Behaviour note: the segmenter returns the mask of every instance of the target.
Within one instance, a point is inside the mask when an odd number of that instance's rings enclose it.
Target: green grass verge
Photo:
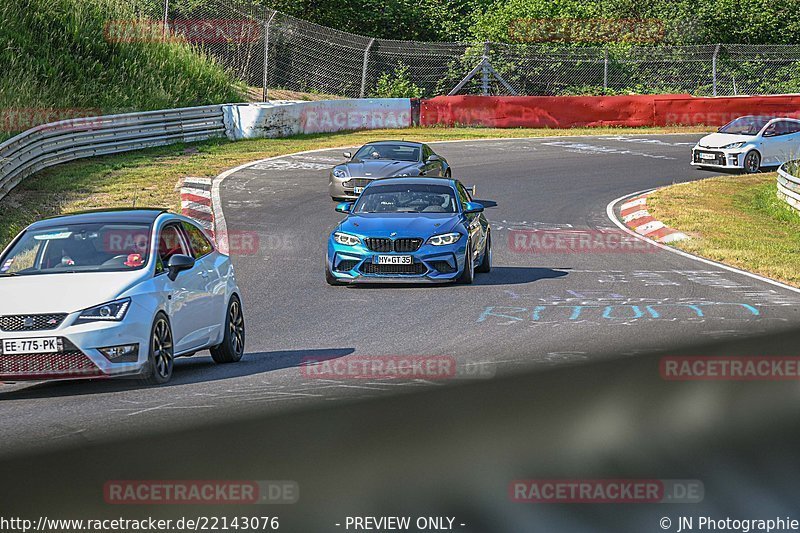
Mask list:
[[[538,129],[444,128],[418,128],[402,130],[378,130],[331,134],[306,135],[280,139],[261,139],[233,142],[217,140],[187,145],[178,145],[76,161],[47,169],[24,181],[0,202],[0,248],[8,243],[19,231],[32,222],[43,217],[89,209],[133,206],[134,198],[138,206],[161,207],[176,211],[181,207],[176,185],[182,177],[212,177],[229,168],[258,159],[312,149],[359,145],[379,138],[400,138],[408,140],[429,141],[514,137],[518,138],[550,136],[686,132],[703,131],[698,128],[684,129],[646,128],[632,129],[610,128],[587,128],[564,130]]]
[[[800,215],[776,197],[776,173],[716,177],[695,182],[673,185],[660,190],[648,197],[648,209],[654,217],[669,226],[690,235],[693,239],[677,242],[672,245],[688,252],[765,276],[800,288]]]

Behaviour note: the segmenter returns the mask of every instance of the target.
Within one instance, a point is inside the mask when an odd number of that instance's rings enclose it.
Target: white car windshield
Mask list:
[[[751,116],[746,116],[735,119],[718,130],[719,133],[743,135],[757,135],[761,130],[773,117]]]
[[[107,223],[88,223],[57,226],[27,231],[0,260],[0,276],[9,276],[65,273],[127,271],[141,269],[147,264],[150,254],[149,249],[151,226],[142,224]]]
[[[373,144],[364,146],[355,154],[354,159],[359,160],[391,160],[411,162],[417,162],[420,158],[420,148],[412,146],[387,144]]]
[[[360,197],[353,211],[355,213],[457,213],[457,200],[453,189],[447,186],[441,185],[416,184],[411,185],[392,184],[367,187]]]

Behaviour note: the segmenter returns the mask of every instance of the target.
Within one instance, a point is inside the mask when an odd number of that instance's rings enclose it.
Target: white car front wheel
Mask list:
[[[174,347],[171,327],[167,318],[163,313],[158,313],[155,318],[151,333],[148,363],[146,370],[146,374],[142,377],[142,381],[146,384],[151,385],[158,385],[166,383],[171,379],[173,371],[174,361]]]
[[[759,171],[761,164],[761,156],[756,150],[752,150],[746,154],[743,163],[743,168],[745,172],[751,174],[756,173]]]

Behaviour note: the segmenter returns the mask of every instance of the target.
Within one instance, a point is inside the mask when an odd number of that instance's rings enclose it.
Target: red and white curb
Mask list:
[[[662,222],[657,220],[651,216],[647,209],[647,193],[635,197],[622,204],[620,208],[620,215],[625,225],[641,235],[660,243],[669,243],[690,238],[687,235],[674,229],[668,227]]]
[[[210,178],[188,177],[183,180],[181,188],[181,212],[183,215],[193,219],[200,225],[214,238],[214,213],[212,205],[212,184],[213,180]]]

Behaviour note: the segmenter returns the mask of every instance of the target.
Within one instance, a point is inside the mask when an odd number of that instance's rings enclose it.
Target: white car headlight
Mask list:
[[[131,298],[125,298],[93,307],[82,311],[77,322],[106,321],[121,321],[125,316],[130,306],[131,302]]]
[[[745,141],[740,141],[742,142],[737,142],[726,145],[721,147],[723,149],[734,149],[743,147],[746,143]]]
[[[355,246],[361,244],[362,241],[359,237],[349,234],[341,232],[334,232],[334,240],[339,244],[350,246]]]
[[[334,169],[333,172],[333,176],[337,178],[345,178],[347,177],[347,173],[342,169]]]
[[[455,232],[446,234],[434,235],[428,239],[428,243],[434,246],[438,246],[449,245],[456,243],[461,237],[460,233]]]

